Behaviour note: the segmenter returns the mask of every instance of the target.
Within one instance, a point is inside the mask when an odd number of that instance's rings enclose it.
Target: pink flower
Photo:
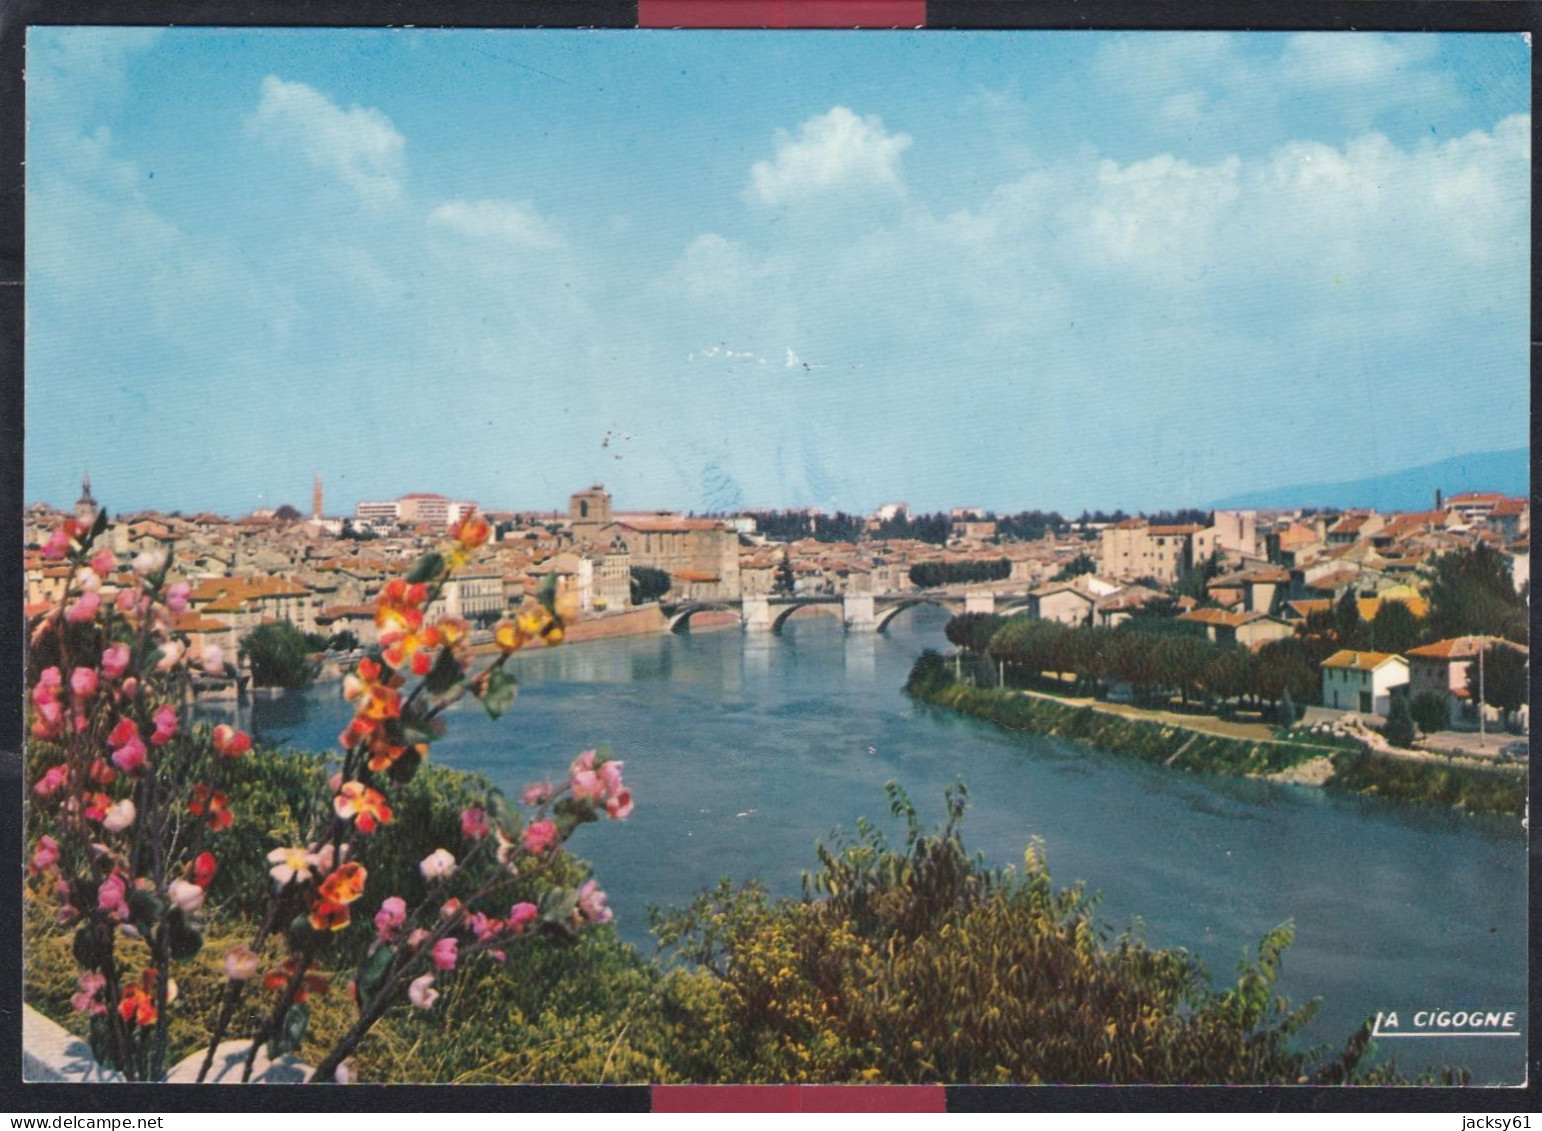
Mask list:
[[[111,760],[119,770],[127,774],[137,774],[146,763],[147,748],[135,730],[125,744],[112,751]]]
[[[48,769],[34,786],[34,791],[40,796],[49,798],[66,784],[68,777],[67,767],[61,763]]]
[[[179,640],[170,640],[160,646],[158,650],[158,658],[155,666],[157,671],[166,672],[175,667],[181,660],[185,651],[185,647]]]
[[[374,918],[378,936],[381,941],[390,941],[405,923],[407,911],[405,902],[401,897],[393,896],[385,899]]]
[[[50,836],[44,835],[40,837],[31,860],[31,870],[35,873],[46,871],[57,863],[60,853],[60,845]]]
[[[35,705],[37,717],[33,724],[31,731],[34,736],[41,739],[56,737],[61,731],[64,718],[62,705],[56,699],[48,699]]]
[[[131,700],[135,698],[139,689],[139,682],[137,678],[131,676],[123,680],[120,691],[122,696],[125,700]]]
[[[481,807],[470,807],[460,813],[461,831],[464,838],[470,840],[477,840],[487,835],[490,829],[487,813]]]
[[[449,877],[455,870],[456,865],[454,856],[442,847],[435,850],[420,862],[420,872],[426,880],[432,881]]]
[[[599,889],[596,881],[591,879],[582,885],[579,890],[578,909],[583,918],[592,923],[602,923],[611,919],[614,915],[605,905],[607,897],[605,893]]]
[[[596,773],[589,770],[580,770],[573,773],[570,778],[570,788],[575,799],[582,801],[598,802],[603,797],[604,790]]]
[[[408,936],[406,941],[409,948],[416,949],[431,936],[432,932],[422,928],[416,928]]]
[[[224,967],[227,977],[233,981],[244,982],[255,976],[259,967],[259,956],[244,944],[238,944],[227,951],[224,960]]]
[[[432,1008],[439,996],[438,990],[433,989],[434,978],[433,974],[424,974],[410,984],[408,994],[411,1004],[417,1008],[426,1010]]]
[[[72,671],[70,679],[71,693],[76,700],[81,701],[88,699],[95,694],[98,687],[98,676],[95,669],[84,667],[77,667]]]
[[[81,991],[71,997],[72,1008],[77,1012],[84,1012],[103,1016],[107,1011],[106,1005],[96,999],[106,984],[106,977],[97,971],[90,971],[80,976],[78,982]]]
[[[468,922],[469,928],[478,941],[485,941],[495,936],[503,929],[504,925],[502,921],[490,918],[482,912],[476,912]]]
[[[606,805],[607,812],[612,819],[623,820],[629,815],[633,807],[632,797],[629,790],[621,789],[607,798]]]
[[[439,913],[441,918],[447,920],[453,919],[463,911],[464,906],[461,900],[457,898],[451,898],[442,905]]]
[[[550,849],[557,839],[557,827],[551,820],[539,820],[532,823],[524,829],[522,836],[523,845],[526,851],[533,855],[541,855]]]
[[[117,680],[127,671],[131,658],[131,653],[128,645],[123,643],[116,643],[104,650],[101,659],[102,673],[108,680]]]
[[[97,592],[85,592],[73,603],[66,609],[65,618],[69,623],[76,624],[84,623],[93,619],[96,615],[102,600]]]
[[[109,735],[107,741],[110,746],[120,746],[125,744],[138,733],[136,725],[131,718],[125,716],[120,718]]]
[[[509,913],[508,922],[509,928],[517,933],[522,933],[538,918],[538,909],[535,904],[528,902],[521,902],[513,905]]]
[[[458,939],[451,936],[440,939],[433,947],[431,953],[432,962],[436,969],[443,971],[455,970],[458,954]]]
[[[40,671],[34,696],[41,694],[54,695],[62,688],[63,680],[61,670],[56,666],[51,666]]]
[[[99,575],[104,577],[110,575],[115,571],[117,563],[114,553],[109,549],[103,548],[90,558],[90,567]]]
[[[115,606],[119,612],[126,615],[133,612],[138,598],[137,593],[133,590],[123,589],[118,591],[114,599]]]
[[[534,806],[542,804],[550,800],[553,790],[552,784],[548,781],[544,781],[527,785],[520,796],[521,803],[528,806]]]
[[[614,794],[623,788],[622,771],[624,763],[616,760],[610,760],[600,766],[597,772],[608,796]]]
[[[123,831],[132,825],[137,815],[136,807],[131,799],[126,798],[111,806],[106,810],[101,822],[104,830],[115,833]]]
[[[178,724],[178,718],[176,713],[169,705],[162,705],[152,716],[155,728],[150,740],[151,744],[155,746],[164,745],[176,732]]]
[[[58,560],[66,556],[70,548],[70,537],[61,529],[52,531],[42,548],[42,554],[45,559],[52,560]]]
[[[166,593],[165,603],[172,613],[179,615],[187,611],[191,590],[190,584],[186,581],[179,581],[171,586]]]
[[[201,665],[204,672],[212,676],[222,676],[224,672],[224,660],[222,650],[218,645],[205,645],[201,654]]]
[[[592,749],[583,752],[575,759],[570,768],[570,774],[585,771],[593,771],[598,751]]]
[[[122,876],[114,871],[98,888],[98,910],[122,922],[128,918],[129,910],[126,898],[126,885]]]

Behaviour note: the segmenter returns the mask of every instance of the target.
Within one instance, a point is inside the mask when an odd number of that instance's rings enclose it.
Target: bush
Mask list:
[[[1449,724],[1449,715],[1446,699],[1441,695],[1430,692],[1422,692],[1412,698],[1410,709],[1414,722],[1420,731],[1427,735],[1446,729]]]
[[[726,881],[682,911],[661,917],[656,929],[665,948],[714,974],[721,999],[678,1009],[699,1016],[697,1031],[717,1032],[728,1017],[708,1077],[763,1082],[1026,1083],[1192,1083],[1287,1084],[1361,1079],[1362,1033],[1334,1060],[1297,1046],[1296,1035],[1317,1009],[1315,1001],[1296,1009],[1272,991],[1293,932],[1288,922],[1267,933],[1231,988],[1215,989],[1186,951],[1152,949],[1130,932],[1115,937],[1093,917],[1094,905],[1079,887],[1056,889],[1037,845],[1025,851],[1023,872],[992,870],[967,852],[958,833],[966,799],[961,785],[948,791],[946,824],[938,831],[924,832],[908,799],[890,783],[891,810],[906,823],[904,844],[891,848],[880,831],[861,821],[856,835],[819,848],[820,871],[806,879],[804,899],[771,901],[757,884],[734,888]]]
[[[632,604],[637,605],[660,600],[668,593],[672,585],[672,579],[666,571],[654,567],[632,566],[631,571],[630,583]]]
[[[1395,695],[1392,699],[1387,720],[1383,729],[1383,735],[1391,745],[1404,748],[1411,747],[1415,740],[1415,727],[1407,696],[1403,695]]]
[[[308,685],[317,675],[318,665],[310,658],[314,650],[308,637],[287,620],[261,625],[242,638],[241,646],[249,661],[254,687],[297,688]]]

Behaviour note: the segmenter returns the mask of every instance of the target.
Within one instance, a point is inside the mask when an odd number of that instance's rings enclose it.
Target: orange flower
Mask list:
[[[230,810],[227,796],[221,791],[212,790],[207,784],[199,783],[194,786],[188,804],[189,811],[195,815],[207,815],[205,819],[211,831],[221,831],[231,826],[234,819],[233,814]]]
[[[118,1006],[120,1015],[125,1023],[144,1027],[154,1024],[158,1016],[152,996],[139,986],[131,985],[124,990]]]
[[[458,541],[461,546],[468,550],[478,549],[489,541],[492,531],[491,526],[485,518],[473,512],[450,527],[449,532],[450,536]]]
[[[421,583],[409,585],[401,578],[393,578],[382,590],[376,601],[376,624],[380,630],[380,643],[389,645],[405,634],[416,632],[423,624],[423,612],[421,607],[427,596],[427,588]]]
[[[350,904],[362,896],[368,874],[364,866],[356,862],[347,862],[341,865],[322,882],[319,891],[322,898],[339,904]]]
[[[392,818],[392,811],[386,804],[382,794],[358,781],[351,781],[343,784],[334,799],[334,809],[338,816],[344,819],[354,818],[358,829],[365,834],[372,833],[377,826],[389,823]]]
[[[528,641],[529,637],[517,624],[510,622],[499,622],[494,631],[494,641],[503,653],[511,653],[519,649]]]
[[[316,931],[338,931],[348,926],[352,918],[348,905],[321,898],[310,911],[309,922]]]
[[[264,977],[263,985],[266,990],[282,990],[294,975],[297,968],[295,956],[286,958],[281,968],[270,970]],[[324,976],[307,972],[303,978],[295,993],[294,1000],[298,1004],[306,1001],[310,992],[325,996],[329,989],[329,982]]]

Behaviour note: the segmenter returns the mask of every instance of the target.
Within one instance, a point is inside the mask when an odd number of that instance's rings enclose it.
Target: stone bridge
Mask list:
[[[955,615],[963,612],[1002,613],[1014,611],[1026,605],[1026,594],[984,590],[960,589],[888,594],[806,595],[762,595],[733,600],[690,600],[662,606],[671,632],[687,631],[692,616],[705,611],[725,611],[737,614],[744,630],[754,632],[780,632],[787,619],[800,608],[826,607],[839,616],[848,631],[884,631],[892,620],[906,610],[923,605],[940,607]]]

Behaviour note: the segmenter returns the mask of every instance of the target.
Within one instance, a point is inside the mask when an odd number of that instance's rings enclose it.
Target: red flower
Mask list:
[[[252,740],[246,732],[238,730],[222,723],[213,730],[213,744],[216,752],[226,757],[236,757],[250,750],[252,745]]]
[[[350,908],[345,904],[322,898],[316,903],[310,912],[309,922],[316,931],[338,931],[348,926],[351,920]]]
[[[198,886],[207,889],[217,871],[217,862],[214,856],[208,851],[204,851],[197,856],[189,867],[188,873],[191,881]]]

